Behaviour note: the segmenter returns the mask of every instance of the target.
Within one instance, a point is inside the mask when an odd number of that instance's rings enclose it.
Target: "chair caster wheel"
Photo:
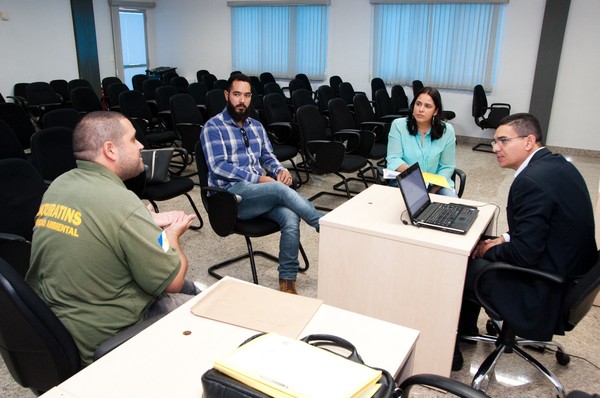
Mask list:
[[[570,356],[564,352],[558,351],[556,353],[556,359],[559,365],[566,366],[570,361]]]
[[[488,320],[486,323],[486,331],[489,336],[496,336],[497,334],[496,328],[494,326],[491,320]]]

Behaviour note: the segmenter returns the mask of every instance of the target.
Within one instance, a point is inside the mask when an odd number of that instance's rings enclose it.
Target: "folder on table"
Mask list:
[[[377,381],[382,377],[380,371],[347,359],[331,352],[285,336],[270,333],[258,337],[239,347],[234,351],[215,361],[214,368],[231,377],[257,390],[276,398],[317,397],[338,398],[371,397],[378,389]]]

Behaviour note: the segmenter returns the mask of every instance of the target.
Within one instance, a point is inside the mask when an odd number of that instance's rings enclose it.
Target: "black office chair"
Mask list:
[[[81,368],[79,353],[70,333],[52,311],[26,282],[23,277],[5,260],[0,257],[0,309],[2,313],[2,322],[0,322],[0,353],[13,379],[22,386],[31,389],[36,395],[40,395],[77,373]],[[109,352],[157,320],[153,319],[132,326],[103,343],[95,352],[94,361]]]
[[[197,106],[202,114],[203,119],[207,121],[206,98],[208,90],[205,84],[201,82],[194,82],[189,85],[187,89],[188,93],[192,96],[195,101]]]
[[[375,109],[377,118],[381,121],[391,123],[395,119],[400,118],[405,116],[409,113],[402,114],[394,109],[393,103],[391,98],[388,93],[386,89],[378,89],[375,94]]]
[[[198,142],[196,148],[196,160],[201,190],[201,196],[204,207],[208,214],[209,221],[212,228],[217,235],[224,237],[234,234],[244,236],[247,247],[247,253],[211,266],[207,269],[210,275],[218,279],[224,277],[216,271],[249,258],[253,282],[258,285],[258,278],[255,260],[255,256],[263,257],[276,263],[280,262],[277,257],[266,252],[253,249],[251,238],[263,237],[280,231],[280,227],[276,222],[261,216],[247,220],[241,220],[237,218],[237,211],[238,201],[235,195],[226,190],[208,185],[208,167],[201,143]],[[299,250],[305,265],[299,268],[300,273],[309,269],[309,262],[301,243]]]
[[[31,148],[31,137],[36,129],[27,112],[20,106],[14,103],[5,103],[0,105],[0,119],[7,123],[15,134],[24,150]]]
[[[312,105],[304,105],[297,110],[297,116],[300,134],[302,151],[305,159],[305,164],[310,173],[321,174],[334,174],[343,180],[333,186],[336,191],[340,186],[344,185],[344,194],[326,191],[321,191],[310,197],[308,201],[313,201],[325,195],[340,197],[351,198],[352,194],[348,184],[349,179],[341,173],[355,173],[367,166],[367,158],[347,153],[344,144],[340,141],[332,140],[327,131],[326,122],[320,113],[318,108]],[[331,209],[323,206],[314,206],[319,210],[331,211]],[[367,188],[367,183],[363,175],[362,181]],[[340,135],[344,136],[344,132],[333,136]],[[373,134],[366,137],[373,138]]]
[[[81,115],[85,115],[87,113],[97,111],[102,111],[103,107],[100,99],[92,88],[85,86],[81,86],[73,89],[70,94],[72,103],[72,107],[78,111]]]
[[[169,84],[175,87],[178,89],[179,93],[183,93],[187,92],[187,87],[189,86],[189,82],[188,81],[185,77],[181,76],[176,76],[172,78],[171,79]]]
[[[52,127],[36,132],[31,139],[31,151],[33,164],[40,173],[45,181],[49,183],[62,174],[77,167],[73,153],[73,145],[72,141],[73,133],[72,129],[64,127]]]
[[[474,118],[476,125],[480,127],[483,130],[489,128],[496,129],[502,119],[510,114],[511,108],[510,104],[506,103],[494,103],[488,106],[487,98],[484,89],[482,85],[476,85],[473,92],[472,115]],[[492,148],[490,144],[481,143],[474,146],[472,149],[485,152],[492,152]]]
[[[333,91],[334,97],[340,97],[339,85],[343,82],[342,78],[338,75],[334,75],[329,78],[329,85]]]
[[[500,313],[492,300],[486,296],[483,286],[486,278],[530,278],[532,284],[537,283],[552,284],[558,289],[566,289],[560,308],[556,308],[560,313],[560,324],[557,333],[562,334],[573,329],[588,312],[600,290],[600,255],[596,264],[575,283],[553,274],[537,270],[515,266],[501,262],[492,263],[484,268],[476,277],[474,286],[477,300],[492,319],[488,324],[488,332],[498,333],[496,335],[461,336],[463,340],[477,341],[494,344],[496,348],[483,362],[473,378],[472,386],[477,389],[482,389],[482,384],[493,371],[497,362],[503,353],[515,353],[539,370],[555,386],[558,397],[564,397],[566,392],[564,387],[553,373],[521,347],[526,346],[545,348],[551,347],[556,349],[556,360],[561,365],[567,365],[570,359],[560,344],[552,341],[538,341],[527,336],[517,336],[514,328],[519,326],[510,324],[510,314]]]
[[[189,164],[194,162],[196,143],[198,142],[201,130],[204,124],[204,119],[200,110],[197,106],[192,96],[188,94],[183,93],[174,95],[170,99],[171,116],[175,130],[179,135],[181,139],[181,146],[187,151],[189,158],[188,160]],[[185,175],[189,177],[198,173],[197,172]]]
[[[216,76],[213,74],[209,73],[201,76],[201,82],[203,82],[206,86],[209,91],[213,89],[214,89],[214,83],[218,80]]]
[[[374,103],[375,99],[375,94],[377,90],[382,89],[387,90],[385,83],[382,78],[376,77],[371,79],[371,99]]]
[[[319,110],[322,115],[327,116],[329,115],[328,105],[329,101],[335,98],[335,94],[333,90],[330,86],[326,85],[320,85],[317,90],[317,101]]]
[[[133,76],[132,77],[132,86],[134,90],[138,91],[143,92],[143,82],[149,78],[146,74],[137,74]]]
[[[28,84],[26,89],[28,106],[30,113],[41,126],[41,119],[47,111],[63,107],[61,98],[47,82],[35,82]]]
[[[403,87],[400,85],[394,85],[391,90],[391,97],[393,109],[392,113],[401,115],[406,116],[410,113],[408,98],[405,92]]]
[[[424,88],[424,85],[422,81],[418,80],[413,80],[412,84],[413,96],[413,100],[417,97],[419,92]]]
[[[50,81],[50,85],[55,92],[55,93],[59,95],[62,104],[66,106],[71,106],[70,96],[70,92],[67,80],[61,79],[57,79]]]
[[[0,232],[13,234],[21,236],[31,242],[35,215],[37,214],[43,196],[47,188],[40,173],[31,163],[23,159],[2,159],[0,162],[0,181],[2,181],[2,188],[0,191],[0,207],[2,210],[2,217],[0,217]]]
[[[14,132],[7,123],[0,119],[0,159],[18,158],[23,160],[27,159],[25,152],[18,138]]]
[[[73,108],[62,108],[60,109],[55,109],[45,113],[42,119],[42,124],[43,128],[56,127],[65,127],[69,128],[74,129],[76,125],[81,118],[81,114],[77,110]]]
[[[410,396],[410,392],[414,387],[421,386],[431,387],[435,390],[440,390],[458,397],[465,398],[489,398],[489,396],[483,392],[476,390],[471,387],[460,382],[447,377],[431,374],[418,374],[405,379],[399,386],[399,394],[398,398],[407,398]]]
[[[226,106],[227,102],[223,90],[215,89],[210,89],[206,95],[206,102],[207,118],[210,118],[214,116],[223,111]]]

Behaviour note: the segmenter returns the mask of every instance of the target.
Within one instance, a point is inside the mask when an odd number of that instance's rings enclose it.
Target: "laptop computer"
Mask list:
[[[431,201],[418,161],[396,177],[403,197],[410,220],[413,225],[437,229],[448,232],[462,234],[466,233],[476,218],[479,211],[476,207],[453,203],[445,204]]]

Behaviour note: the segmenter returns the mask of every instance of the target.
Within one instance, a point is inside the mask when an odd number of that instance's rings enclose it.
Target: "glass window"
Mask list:
[[[240,70],[249,75],[258,75],[263,72],[270,72],[276,77],[292,78],[299,73],[303,73],[312,78],[321,79],[325,76],[328,6],[254,6],[232,7],[232,70]]]
[[[479,83],[487,90],[491,90],[494,82],[497,53],[499,46],[502,17],[504,8],[504,4],[461,4],[374,4],[374,41],[373,76],[380,77],[389,84],[397,84],[410,85],[413,80],[422,80],[425,84],[439,88],[462,89],[471,89]]]

